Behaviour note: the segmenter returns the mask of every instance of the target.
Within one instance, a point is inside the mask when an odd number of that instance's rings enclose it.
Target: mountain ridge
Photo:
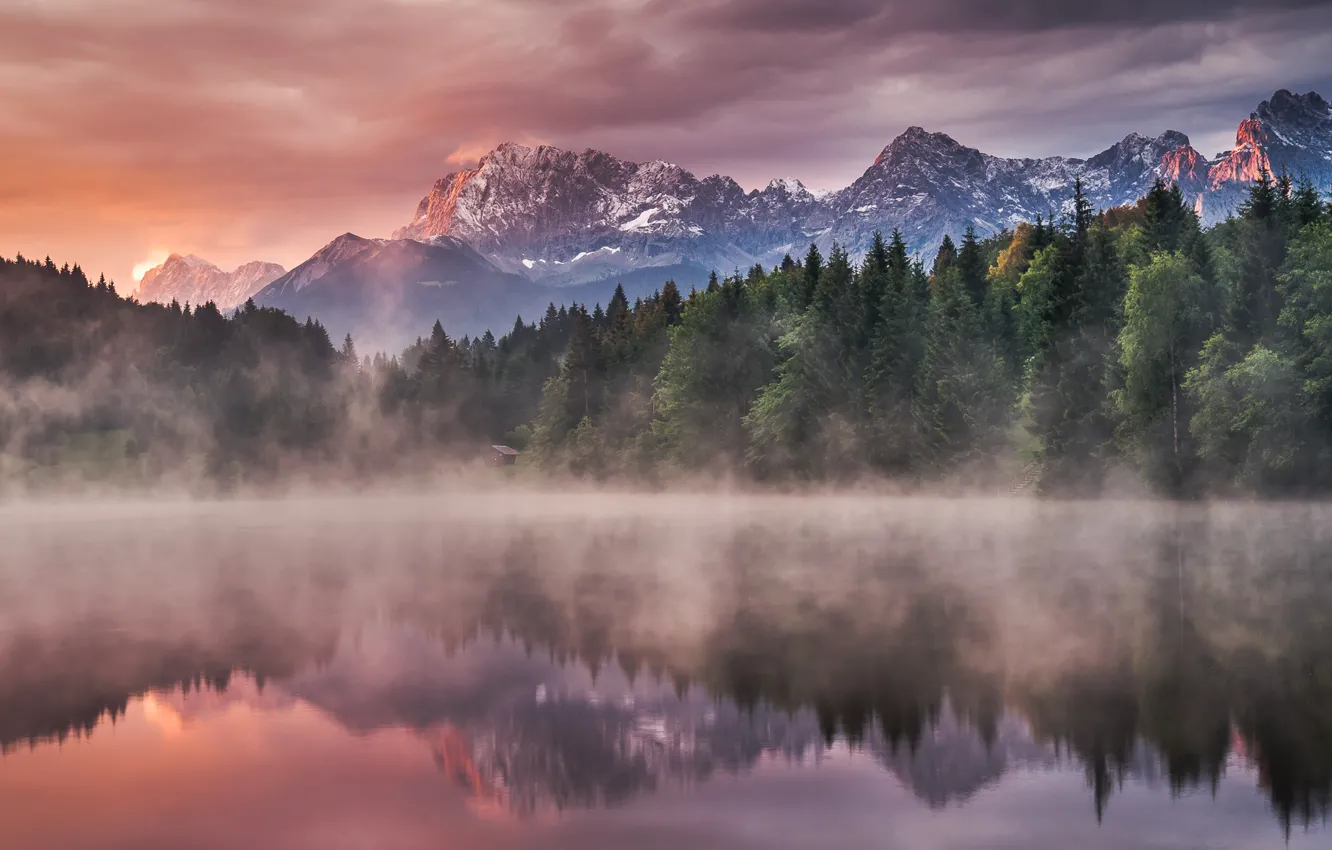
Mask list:
[[[614,248],[619,258],[603,274],[646,266],[665,253],[702,267],[727,271],[757,262],[772,264],[788,251],[799,252],[811,240],[826,250],[836,240],[854,254],[864,254],[875,231],[902,230],[912,251],[928,256],[946,234],[956,237],[969,225],[985,236],[1025,220],[1066,210],[1077,179],[1095,207],[1106,208],[1134,203],[1158,179],[1177,183],[1207,225],[1231,215],[1261,168],[1306,175],[1322,189],[1332,188],[1332,123],[1327,102],[1315,92],[1296,94],[1281,88],[1238,125],[1235,147],[1208,161],[1182,132],[1171,129],[1153,137],[1132,133],[1092,157],[1013,158],[992,156],[943,134],[912,125],[886,145],[861,176],[842,189],[817,197],[797,181],[773,180],[764,189],[746,191],[724,174],[699,178],[680,166],[657,160],[636,164],[590,148],[578,153],[545,144],[534,148],[507,141],[482,157],[475,168],[456,171],[439,180],[419,204],[411,222],[394,233],[395,238],[424,239],[450,234],[464,240],[501,265],[524,262],[524,275],[539,282],[573,257]],[[562,282],[583,282],[565,269]]]
[[[278,264],[259,261],[248,262],[229,272],[195,255],[172,253],[162,264],[148,270],[139,283],[138,293],[139,300],[168,303],[174,300],[182,303],[201,304],[212,301],[221,309],[228,309],[242,304],[273,280],[287,272]]]
[[[944,134],[912,125],[883,148],[862,175],[841,190],[816,195],[795,178],[776,179],[749,192],[723,174],[700,178],[681,166],[659,160],[633,163],[593,149],[575,152],[548,145],[530,147],[507,141],[482,157],[475,166],[441,177],[417,206],[411,222],[385,240],[342,234],[299,265],[251,293],[261,302],[322,319],[331,331],[374,335],[392,345],[411,338],[438,317],[455,334],[506,328],[517,313],[532,318],[549,303],[606,302],[615,283],[623,283],[631,299],[674,279],[683,288],[704,283],[712,270],[727,273],[803,253],[812,241],[826,253],[836,240],[854,256],[865,253],[875,233],[900,229],[910,249],[927,259],[946,234],[957,238],[970,225],[984,235],[1068,210],[1076,180],[1094,206],[1104,208],[1134,203],[1159,179],[1176,183],[1207,225],[1233,213],[1262,169],[1304,174],[1325,192],[1332,188],[1332,107],[1317,93],[1294,94],[1282,88],[1239,123],[1233,148],[1207,160],[1181,131],[1167,130],[1155,136],[1132,133],[1092,157],[994,157]],[[173,257],[176,267],[204,268],[203,276],[223,273],[200,259]],[[145,288],[155,287],[160,271],[145,276]],[[228,299],[240,303],[249,295],[236,292]]]

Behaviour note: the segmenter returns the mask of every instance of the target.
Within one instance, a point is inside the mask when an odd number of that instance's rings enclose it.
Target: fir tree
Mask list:
[[[932,274],[937,277],[942,276],[952,269],[957,261],[957,251],[954,243],[950,235],[945,234],[936,254]]]
[[[962,244],[957,256],[957,267],[962,284],[975,306],[979,308],[985,303],[988,291],[987,266],[974,226],[969,224],[964,235]]]
[[[811,242],[803,264],[803,284],[801,294],[801,301],[798,306],[802,309],[808,306],[813,299],[823,267],[823,258],[816,245]]]

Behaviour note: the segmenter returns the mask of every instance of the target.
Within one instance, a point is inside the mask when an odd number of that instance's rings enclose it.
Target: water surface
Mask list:
[[[522,496],[490,495],[177,504],[7,506],[0,515],[0,845],[6,848],[879,847],[926,848],[1323,847],[1332,777],[1332,587],[1327,508],[1303,505],[1176,507],[1145,503],[1073,504],[848,497]]]

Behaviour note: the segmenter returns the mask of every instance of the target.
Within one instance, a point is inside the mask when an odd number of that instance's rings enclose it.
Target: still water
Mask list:
[[[1176,507],[1143,503],[1057,504],[860,497],[574,496],[486,495],[173,504],[7,505],[0,521],[0,848],[388,850],[424,848],[1270,848],[1332,847],[1326,820],[1332,783],[1332,509],[1305,505]]]

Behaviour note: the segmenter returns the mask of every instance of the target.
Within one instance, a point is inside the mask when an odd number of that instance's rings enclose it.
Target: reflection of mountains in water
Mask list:
[[[721,772],[735,774],[751,769],[764,757],[775,757],[790,765],[814,766],[830,751],[812,712],[787,713],[764,709],[745,713],[726,703],[718,708],[668,701],[644,709],[573,699],[522,706],[490,726],[466,732],[448,724],[430,735],[438,765],[479,798],[504,802],[513,812],[526,815],[545,808],[561,809],[617,805],[638,794],[673,786],[688,787]],[[1000,722],[999,735],[989,742],[948,710],[916,747],[890,745],[876,731],[853,748],[870,754],[909,791],[931,809],[964,804],[1014,772],[1071,769],[1077,758],[1060,754],[1055,746],[1036,741],[1025,723],[1009,714]],[[1141,741],[1118,779],[1158,785],[1164,774],[1160,754]],[[833,746],[849,746],[841,738]]]
[[[429,741],[439,765],[480,800],[501,802],[518,815],[544,810],[612,806],[667,785],[691,785],[720,772],[736,773],[752,767],[762,755],[778,754],[795,762],[823,751],[819,728],[810,712],[787,713],[763,706],[746,712],[725,700],[714,700],[699,689],[677,692],[675,685],[643,675],[631,678],[616,664],[594,675],[582,662],[559,663],[542,654],[529,652],[513,640],[479,639],[452,653],[411,628],[390,628],[359,634],[355,646],[344,644],[329,662],[278,685],[321,709],[354,732],[394,725],[416,729]]]
[[[833,749],[846,747],[868,754],[931,809],[963,804],[1013,771],[1077,769],[1079,758],[1037,738],[1021,716],[1007,712],[984,731],[961,718],[946,699],[924,734],[911,741],[891,739],[873,722],[852,743],[844,733],[829,738],[814,709],[782,710],[763,703],[747,709],[693,687],[683,692],[662,681],[631,680],[617,664],[595,676],[581,663],[558,664],[528,652],[512,640],[479,640],[454,653],[445,652],[411,629],[392,629],[358,639],[358,649],[343,651],[316,672],[299,675],[283,685],[357,732],[387,725],[417,728],[429,743],[439,767],[480,802],[497,805],[521,816],[544,810],[614,806],[665,787],[688,787],[721,773],[736,774],[752,769],[766,756],[791,764],[818,764]],[[1118,780],[1156,783],[1164,773],[1160,755],[1141,741],[1117,772]]]
[[[231,669],[266,675],[293,697],[320,706],[348,729],[407,728],[426,736],[450,726],[447,764],[470,764],[480,784],[503,791],[505,809],[610,804],[663,784],[749,768],[769,752],[809,759],[838,738],[875,755],[932,806],[964,801],[1011,771],[1046,764],[1046,742],[1087,774],[1098,811],[1126,776],[1149,777],[1158,765],[1173,792],[1215,783],[1241,741],[1281,822],[1322,819],[1332,794],[1329,718],[1332,577],[1325,507],[1127,506],[865,500],[763,502],[762,511],[735,517],[707,500],[603,503],[512,508],[471,496],[444,520],[435,503],[335,505],[254,524],[241,508],[190,513],[191,534],[149,534],[144,522],[77,524],[88,546],[68,547],[64,527],[0,522],[0,538],[19,549],[17,566],[0,574],[0,747],[86,729],[148,689],[205,678],[220,687]],[[81,549],[99,552],[96,568],[82,571]],[[477,634],[513,634],[513,641],[476,640]]]
[[[720,772],[735,773],[751,768],[763,754],[780,752],[797,761],[819,748],[816,725],[776,713],[762,712],[763,716],[744,717],[732,707],[709,708],[696,701],[679,702],[672,697],[638,706],[631,697],[613,702],[574,697],[556,697],[512,707],[483,724],[465,731],[449,726],[431,732],[435,755],[441,767],[478,795],[504,799],[512,811],[523,816],[542,810],[615,806],[643,793],[674,786],[688,787]]]

